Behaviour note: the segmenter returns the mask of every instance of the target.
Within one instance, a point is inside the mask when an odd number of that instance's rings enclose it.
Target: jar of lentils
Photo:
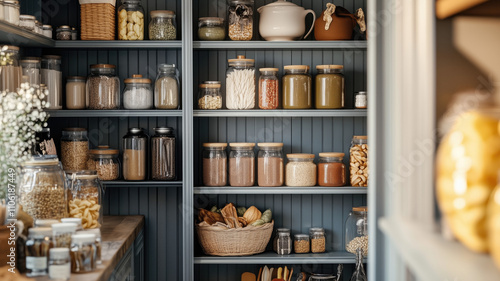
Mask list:
[[[298,154],[287,154],[288,162],[286,166],[286,186],[314,186],[316,183],[316,165],[314,162],[315,154],[296,153]]]
[[[175,14],[173,11],[165,10],[150,11],[151,19],[149,26],[149,40],[176,40]]]
[[[279,85],[277,76],[278,68],[260,68],[259,89],[259,109],[274,109],[278,108],[279,90]]]
[[[116,75],[116,66],[109,64],[96,64],[90,66],[90,74],[87,80],[86,88],[88,92],[89,100],[89,109],[103,110],[114,109],[118,109],[120,106],[120,83],[119,79]]]

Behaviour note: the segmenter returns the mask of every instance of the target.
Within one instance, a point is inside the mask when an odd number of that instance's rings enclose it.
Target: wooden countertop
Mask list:
[[[113,271],[127,251],[133,244],[137,236],[144,227],[145,220],[143,216],[106,216],[103,218],[104,222],[101,228],[102,250],[102,264],[97,266],[97,268],[94,272],[88,273],[72,273],[71,276],[70,281],[107,281],[110,277]],[[46,281],[50,280],[47,275],[42,277],[33,278],[30,280],[42,281]]]

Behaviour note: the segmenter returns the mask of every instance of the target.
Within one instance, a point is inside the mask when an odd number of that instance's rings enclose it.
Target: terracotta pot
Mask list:
[[[337,6],[334,13],[332,15],[332,20],[328,27],[328,25],[324,18],[325,11],[322,12],[320,16],[316,20],[314,26],[314,34],[316,40],[352,40],[353,30],[357,23],[356,17],[343,7]]]

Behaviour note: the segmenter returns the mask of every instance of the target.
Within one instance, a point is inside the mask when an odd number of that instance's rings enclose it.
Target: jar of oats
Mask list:
[[[287,154],[288,162],[286,166],[286,186],[312,186],[316,185],[316,174],[317,170],[316,165],[314,162],[315,154],[297,153],[295,154]]]
[[[97,171],[98,178],[101,180],[115,180],[119,178],[120,165],[119,158],[119,149],[112,149],[108,146],[102,145],[104,146],[99,146],[95,149],[90,150],[90,154],[89,159],[87,163],[87,169]]]
[[[62,130],[61,145],[61,160],[64,170],[83,170],[87,168],[87,164],[89,157],[89,140],[87,136],[87,130],[83,128],[66,128]]]

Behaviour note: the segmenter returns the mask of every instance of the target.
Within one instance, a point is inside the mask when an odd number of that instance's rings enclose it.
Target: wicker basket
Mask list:
[[[114,40],[115,38],[116,27],[115,24],[115,6],[111,4],[103,3],[91,3],[87,4],[81,4],[81,40]]]
[[[199,240],[205,254],[219,256],[246,256],[261,253],[265,251],[266,247],[270,240],[273,231],[274,221],[263,225],[254,227],[252,226],[248,226],[244,228],[234,229],[225,229],[221,227],[209,226],[200,226],[196,225]]]

